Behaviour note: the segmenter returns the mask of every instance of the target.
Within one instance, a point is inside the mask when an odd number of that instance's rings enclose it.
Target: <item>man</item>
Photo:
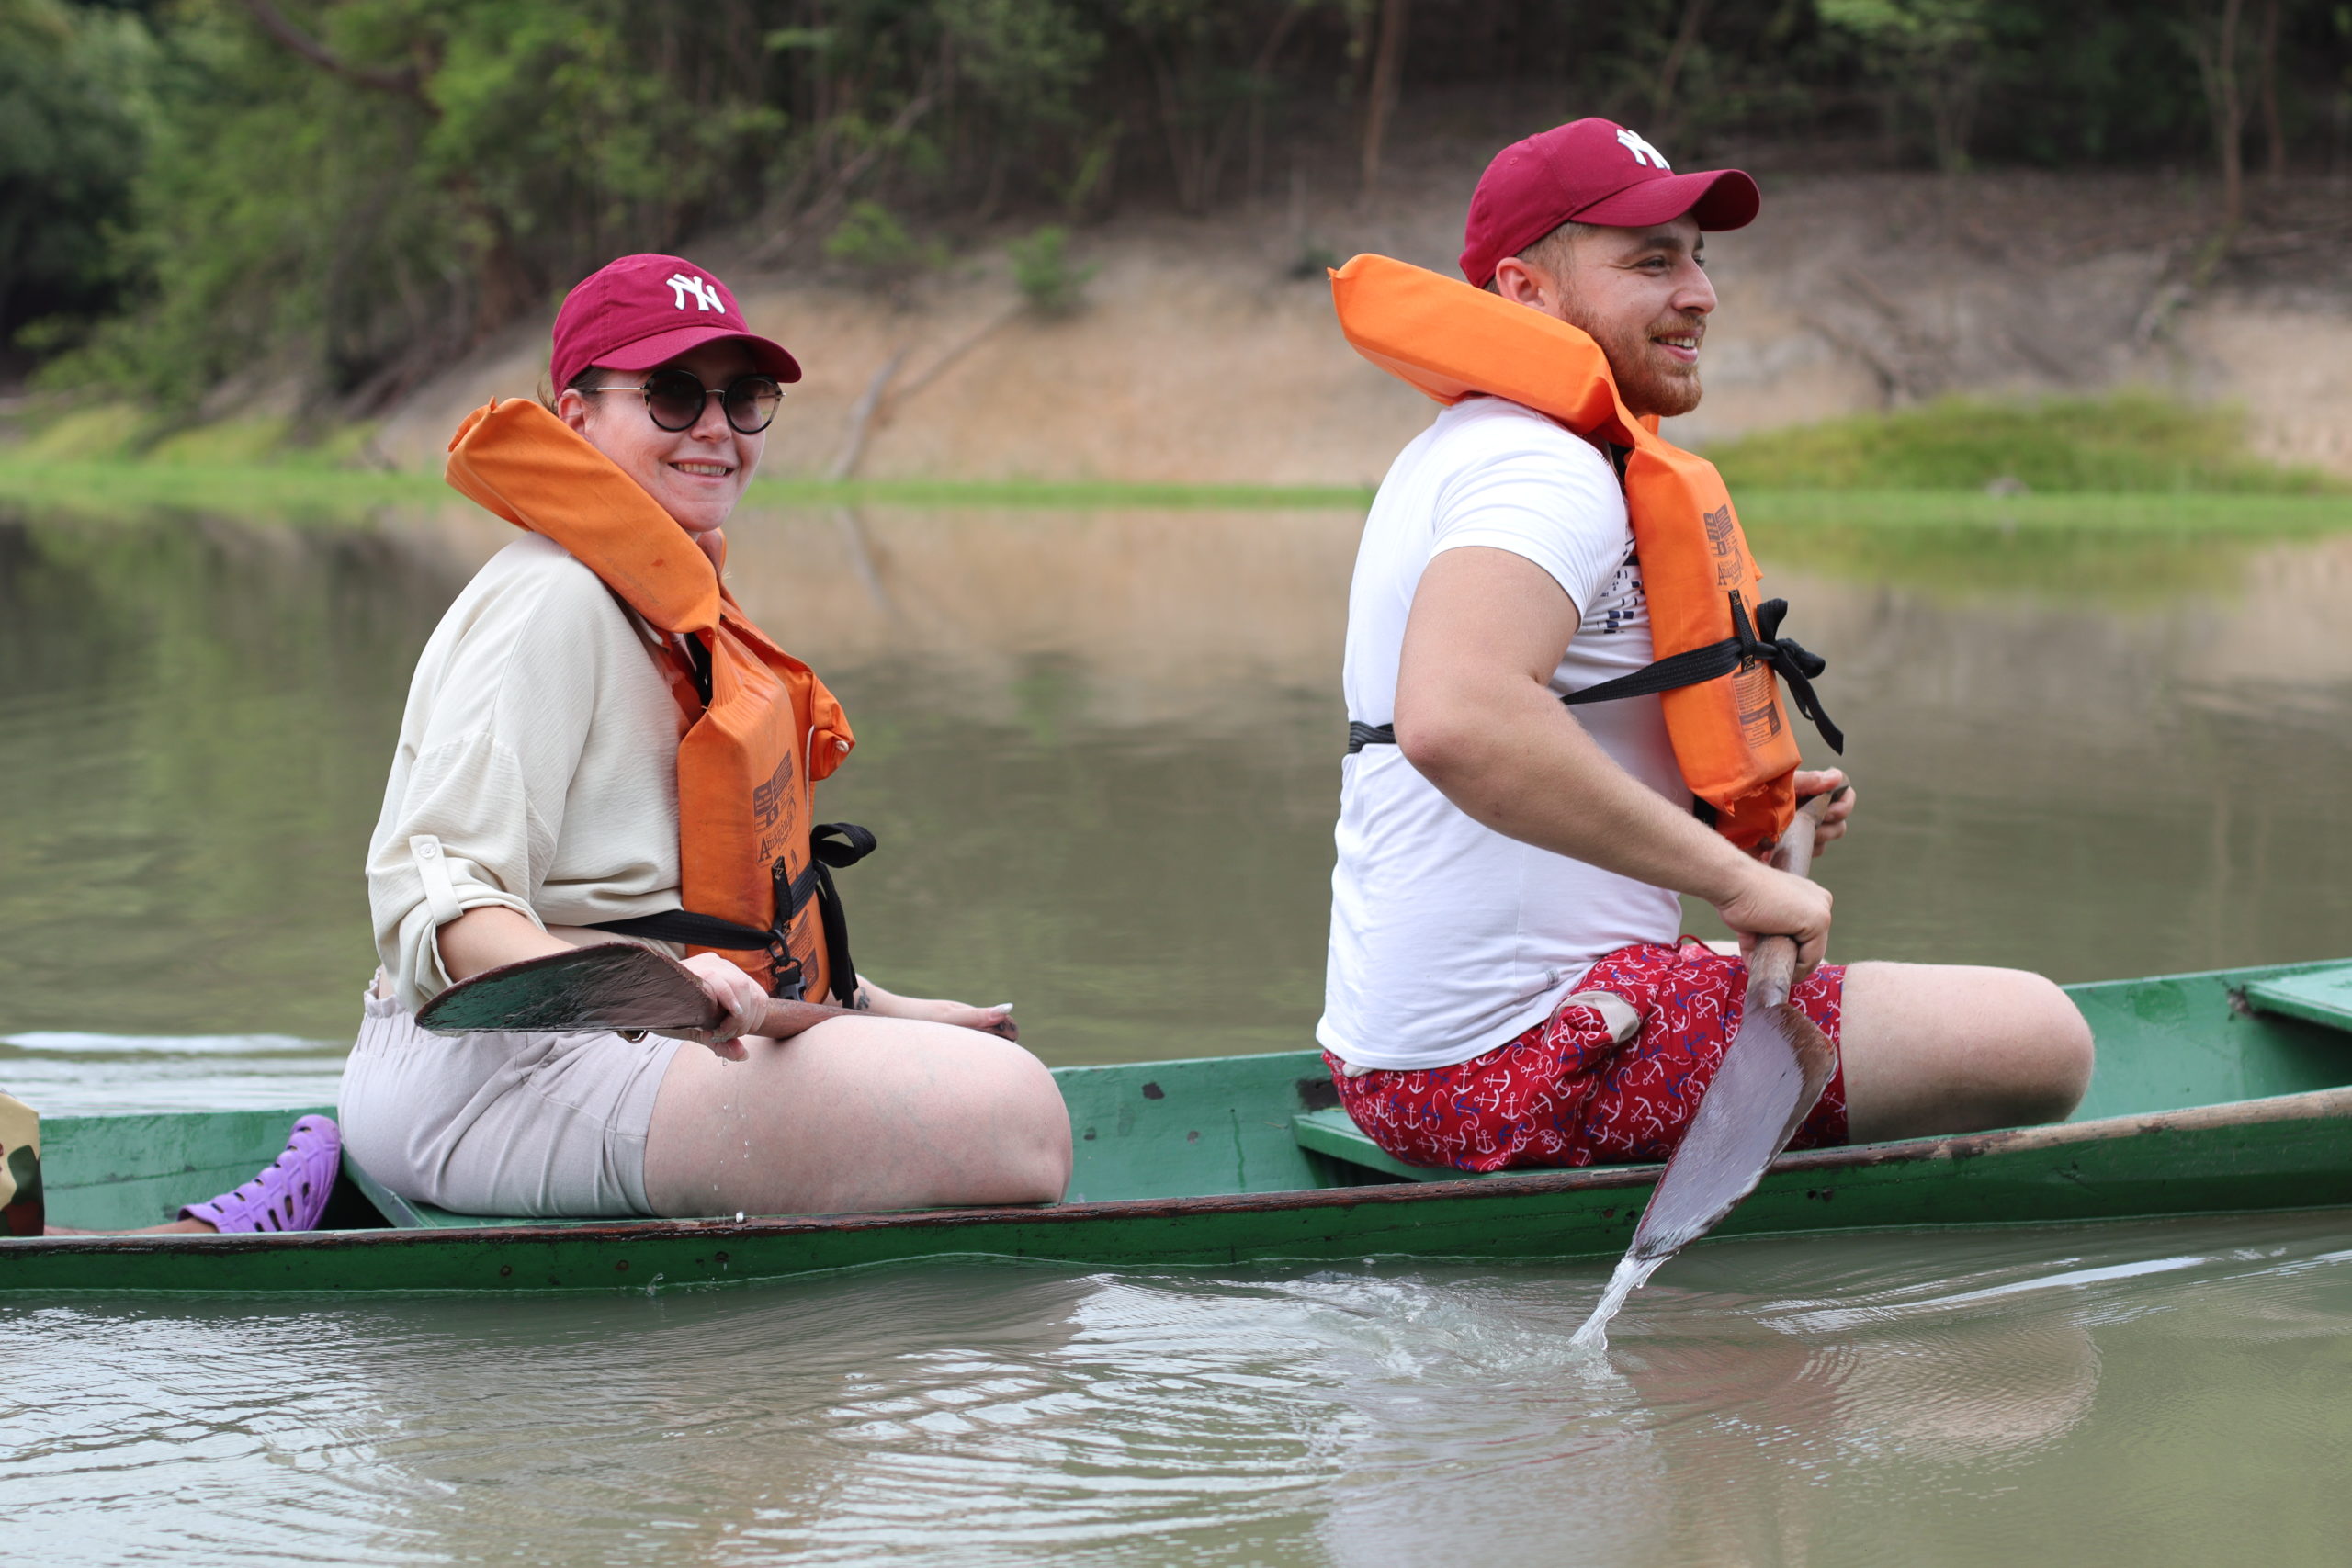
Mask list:
[[[1723,744],[1778,746],[1771,786],[1712,811],[1691,760],[1713,741],[1657,691],[1568,708],[1561,699],[1651,665],[1654,631],[1715,613],[1748,649],[1771,647],[1777,613],[1741,597],[1754,581],[1732,511],[1668,495],[1721,494],[1713,470],[1635,426],[1698,406],[1702,344],[1717,299],[1702,267],[1704,231],[1744,227],[1761,206],[1755,182],[1736,170],[1677,175],[1649,142],[1607,120],[1585,118],[1506,148],[1483,175],[1470,206],[1461,268],[1471,286],[1589,336],[1566,333],[1400,263],[1379,265],[1424,282],[1387,352],[1368,345],[1350,269],[1338,279],[1342,320],[1361,350],[1440,396],[1561,383],[1551,416],[1497,395],[1460,395],[1391,467],[1368,518],[1351,589],[1344,679],[1352,742],[1345,767],[1322,1043],[1351,1115],[1397,1158],[1476,1170],[1666,1157],[1679,1140],[1738,1023],[1745,964],[1677,938],[1679,894],[1704,899],[1736,933],[1792,935],[1800,946],[1797,1000],[1840,1048],[1841,1068],[1796,1139],[1800,1147],[2059,1119],[2079,1101],[2092,1066],[2088,1028],[2059,988],[2033,974],[1987,968],[1822,963],[1832,917],[1829,892],[1763,862],[1792,801],[1842,785],[1838,771],[1798,771],[1765,660],[1724,674]],[[1711,545],[1726,576],[1668,581],[1667,558],[1704,563]],[[1854,796],[1830,806],[1821,840],[1842,835]],[[1484,370],[1445,370],[1476,344],[1487,344]],[[1398,367],[1418,355],[1444,373],[1421,380]],[[1782,673],[1818,667],[1790,644]],[[1515,354],[1535,375],[1498,374]]]

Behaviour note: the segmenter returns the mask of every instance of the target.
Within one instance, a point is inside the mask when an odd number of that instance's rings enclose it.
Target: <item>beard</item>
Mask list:
[[[1671,417],[1690,412],[1698,406],[1703,394],[1699,366],[1674,361],[1651,340],[1654,333],[1693,334],[1703,340],[1704,322],[1678,313],[1632,327],[1597,321],[1571,291],[1563,299],[1563,318],[1592,337],[1607,357],[1622,400],[1633,413]]]

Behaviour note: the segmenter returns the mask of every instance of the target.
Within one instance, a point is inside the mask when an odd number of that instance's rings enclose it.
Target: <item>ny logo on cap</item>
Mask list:
[[[1616,132],[1616,140],[1630,152],[1638,164],[1645,164],[1671,173],[1670,166],[1663,154],[1635,131],[1621,128]]]
[[[682,273],[673,273],[666,281],[673,291],[674,309],[684,310],[690,294],[695,299],[697,310],[715,310],[724,313],[725,310],[717,287],[700,276],[689,276]]]

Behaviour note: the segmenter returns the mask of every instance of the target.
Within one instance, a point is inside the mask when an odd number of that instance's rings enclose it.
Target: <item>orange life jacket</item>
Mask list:
[[[1787,677],[1798,705],[1838,750],[1843,739],[1815,702],[1809,682],[1822,661],[1776,634],[1785,604],[1758,600],[1758,570],[1723,480],[1712,464],[1667,442],[1621,401],[1604,353],[1589,334],[1563,321],[1452,278],[1383,256],[1362,254],[1330,275],[1340,322],[1350,343],[1362,355],[1445,405],[1485,392],[1549,415],[1572,432],[1623,451],[1622,476],[1650,618],[1656,662],[1639,672],[1564,697],[1571,705],[1658,693],[1672,749],[1686,783],[1724,836],[1743,848],[1770,847],[1791,821],[1799,751],[1781,707],[1773,673]],[[1351,726],[1357,738],[1391,739],[1363,726]]]
[[[626,473],[538,403],[518,400],[492,403],[469,414],[450,442],[447,482],[496,515],[561,545],[656,632],[684,637],[664,638],[657,654],[684,717],[676,756],[683,910],[600,924],[600,928],[722,952],[775,995],[848,1002],[856,984],[828,866],[850,864],[873,846],[864,829],[812,823],[812,784],[832,773],[854,742],[841,705],[808,667],[773,644],[743,614],[705,551]]]

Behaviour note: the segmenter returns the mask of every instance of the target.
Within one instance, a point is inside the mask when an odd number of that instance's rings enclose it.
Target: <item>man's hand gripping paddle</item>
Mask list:
[[[1758,939],[1747,955],[1748,976],[1741,1022],[1679,1145],[1670,1156],[1600,1305],[1575,1337],[1577,1344],[1605,1348],[1605,1326],[1627,1296],[1669,1257],[1715,1226],[1758,1185],[1770,1162],[1785,1148],[1836,1072],[1837,1053],[1819,1029],[1791,999],[1797,944],[1786,935]],[[1809,873],[1816,829],[1828,806],[1846,792],[1844,785],[1801,806],[1770,860],[1776,868],[1802,876]]]
[[[726,1014],[689,969],[662,953],[633,944],[614,942],[584,947],[488,969],[439,993],[418,1013],[418,1022],[428,1031],[447,1034],[503,1031],[557,1032],[606,1030],[626,1033],[707,1032],[718,1026]],[[753,1032],[774,1038],[789,1038],[831,1018],[876,1016],[834,1006],[770,998]],[[1009,1016],[995,1032],[1016,1039]]]

